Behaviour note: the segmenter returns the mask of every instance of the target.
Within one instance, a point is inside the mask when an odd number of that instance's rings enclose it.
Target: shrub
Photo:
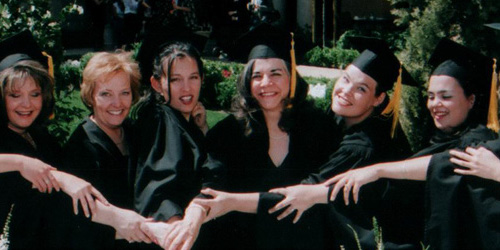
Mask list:
[[[205,78],[202,87],[201,101],[202,101],[207,109],[222,110],[229,110],[233,98],[237,92],[236,87],[237,79],[244,66],[238,63],[204,60],[204,64]]]
[[[323,67],[344,68],[350,63],[358,56],[359,56],[359,52],[355,50],[338,48],[329,48],[325,47],[325,48],[316,47],[309,51],[305,55],[305,64]]]

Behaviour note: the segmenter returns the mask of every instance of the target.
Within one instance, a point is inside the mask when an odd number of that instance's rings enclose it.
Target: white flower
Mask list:
[[[326,85],[322,84],[317,84],[315,85],[311,85],[313,86],[309,88],[308,96],[309,95],[315,98],[324,98],[326,93]]]

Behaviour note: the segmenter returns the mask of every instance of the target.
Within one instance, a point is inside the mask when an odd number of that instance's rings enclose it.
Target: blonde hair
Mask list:
[[[120,71],[125,72],[130,78],[130,85],[132,92],[132,104],[135,104],[139,98],[139,91],[141,75],[140,73],[138,64],[131,58],[131,52],[117,52],[113,53],[109,52],[99,52],[92,56],[85,68],[83,74],[82,84],[80,86],[81,90],[80,94],[83,102],[87,107],[92,108],[93,99],[92,97],[96,84],[97,79],[103,76],[109,77]]]
[[[1,99],[0,106],[0,123],[5,125],[8,121],[5,108],[5,96],[7,92],[11,92],[16,89],[16,84],[24,82],[27,78],[31,77],[34,81],[42,90],[42,108],[40,113],[34,122],[40,124],[47,120],[50,115],[52,114],[55,102],[53,93],[54,85],[54,78],[50,76],[47,70],[43,65],[36,61],[32,60],[25,60],[18,62],[12,66],[3,70],[0,74],[0,95]]]

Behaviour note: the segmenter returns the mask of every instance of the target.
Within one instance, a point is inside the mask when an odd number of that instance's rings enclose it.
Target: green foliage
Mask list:
[[[205,76],[204,83],[202,86],[202,93],[200,98],[207,109],[222,110],[229,110],[233,98],[237,92],[236,85],[238,77],[244,67],[242,64],[205,60],[204,61],[204,68]]]
[[[211,128],[217,124],[217,123],[223,119],[228,116],[228,113],[221,111],[217,111],[207,110],[207,115],[206,113],[207,119],[207,123],[209,127],[210,128]]]
[[[14,204],[12,204],[9,212],[6,219],[5,224],[3,227],[2,233],[0,235],[0,249],[3,250],[9,249],[10,242],[9,239],[9,232],[10,224],[12,216],[12,212],[14,207]]]
[[[81,100],[79,95],[79,91],[65,90],[67,91],[60,91],[56,93],[56,103],[55,107],[54,118],[50,122],[48,128],[50,133],[57,138],[60,143],[63,144],[68,140],[72,132],[84,117],[88,116],[90,112],[84,105]]]
[[[344,68],[358,56],[359,56],[359,52],[355,50],[336,48],[330,48],[326,47],[324,48],[316,47],[309,51],[305,55],[305,64],[310,65],[324,67]]]
[[[310,88],[317,84],[321,84],[326,86],[325,95],[322,97],[315,98],[311,96],[307,96],[308,100],[313,100],[315,105],[318,109],[326,111],[326,110],[330,109],[331,101],[331,97],[333,89],[334,84],[336,81],[336,79],[323,78],[305,77],[304,76],[305,81],[310,85]]]

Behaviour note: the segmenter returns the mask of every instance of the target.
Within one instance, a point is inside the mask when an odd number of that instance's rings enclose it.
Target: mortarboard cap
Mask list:
[[[393,117],[391,132],[391,137],[393,137],[398,123],[400,100],[402,92],[402,84],[413,86],[417,85],[409,73],[401,64],[398,59],[391,50],[386,42],[378,38],[366,37],[348,37],[347,39],[353,48],[362,52],[351,64],[357,67],[364,73],[373,78],[377,83],[378,88],[382,93],[394,88],[393,96],[387,106],[382,112],[382,114],[387,116],[392,115]]]
[[[480,112],[477,113],[479,121],[484,123],[489,115],[487,110],[491,107],[490,103],[495,102],[495,106],[497,102],[491,99],[496,97],[496,84],[497,84],[495,68],[496,68],[496,61],[492,58],[483,55],[448,39],[441,39],[429,60],[429,64],[434,67],[432,75],[447,75],[455,78],[466,92],[475,94],[476,99],[475,103],[476,109]]]
[[[155,57],[161,53],[162,49],[171,44],[178,42],[188,43],[195,47],[198,51],[202,51],[205,43],[206,42],[206,38],[200,35],[195,34],[191,32],[185,32],[177,30],[165,31],[152,32],[148,33],[143,41],[141,46],[138,52],[136,59],[138,61],[142,77],[142,84],[145,86],[149,86],[150,84],[149,80],[152,75],[153,69],[153,64]]]
[[[402,67],[398,59],[391,50],[386,42],[380,39],[371,37],[347,37],[348,41],[352,48],[362,52],[352,63],[363,72],[371,77],[375,80],[382,91],[386,91],[392,89],[399,75],[400,68],[402,68],[402,83],[411,86],[416,86],[417,84],[405,68]]]
[[[291,34],[283,30],[266,23],[262,23],[253,29],[244,34],[237,39],[235,43],[234,54],[234,60],[245,63],[252,59],[267,58],[279,58],[291,63],[291,57],[290,53],[291,47]]]
[[[21,32],[3,40],[0,43],[0,72],[20,61],[27,60],[35,60],[39,62],[47,68],[48,64],[47,57],[44,56],[40,48],[29,30],[25,30]]]

